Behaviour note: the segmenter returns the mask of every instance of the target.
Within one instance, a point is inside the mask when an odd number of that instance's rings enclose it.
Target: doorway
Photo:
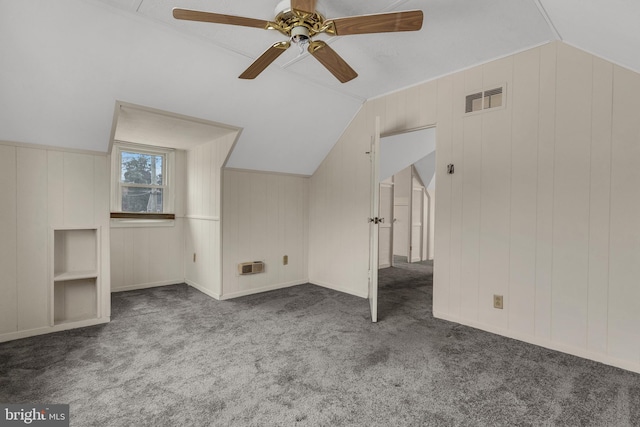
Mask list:
[[[434,248],[433,237],[435,193],[435,128],[431,127],[389,135],[381,135],[378,160],[379,172],[377,184],[377,193],[373,198],[378,200],[377,213],[380,221],[375,229],[377,248],[372,248],[377,254],[377,280],[380,290],[380,307],[377,312],[381,319],[393,314],[392,294],[394,283],[413,283],[417,286],[431,286],[433,282],[433,260]],[[407,281],[399,279],[408,275],[416,276],[416,280]],[[432,299],[424,303],[432,310]],[[431,290],[427,294],[432,295]]]

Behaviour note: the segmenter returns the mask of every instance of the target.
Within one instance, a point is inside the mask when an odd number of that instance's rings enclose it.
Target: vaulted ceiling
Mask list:
[[[424,27],[417,32],[331,37],[321,35],[360,75],[349,83],[341,84],[311,56],[291,47],[255,80],[241,80],[237,78],[268,46],[284,38],[279,32],[251,28],[174,20],[170,11],[176,7],[273,20],[277,0],[214,1],[189,0],[0,0],[0,140],[52,145],[100,151],[108,151],[116,100],[244,129],[228,164],[232,167],[312,175],[365,100],[551,41],[561,40],[636,71],[640,71],[640,30],[640,3],[627,0],[318,0],[318,9],[328,18],[416,9],[424,11]]]

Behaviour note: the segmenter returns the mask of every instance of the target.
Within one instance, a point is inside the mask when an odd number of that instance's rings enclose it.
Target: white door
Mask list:
[[[370,151],[371,169],[371,201],[369,222],[370,224],[370,258],[368,275],[369,277],[369,299],[372,322],[377,322],[378,288],[378,242],[379,204],[379,170],[380,118],[376,116],[375,131]]]
[[[378,232],[379,234],[379,263],[378,268],[380,269],[392,266],[393,246],[393,196],[394,186],[392,182],[380,182],[379,214],[383,221],[379,226]]]

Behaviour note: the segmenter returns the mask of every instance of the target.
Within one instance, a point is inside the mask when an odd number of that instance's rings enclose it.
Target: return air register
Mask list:
[[[265,263],[262,261],[255,261],[251,262],[247,262],[238,264],[238,271],[240,275],[247,275],[261,273],[265,271]]]
[[[465,113],[470,113],[504,106],[504,84],[503,86],[488,90],[472,94],[466,96],[465,107]]]

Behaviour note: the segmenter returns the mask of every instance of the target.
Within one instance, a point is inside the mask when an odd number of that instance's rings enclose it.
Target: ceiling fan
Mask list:
[[[250,18],[177,8],[173,8],[173,15],[176,19],[242,26],[278,31],[288,37],[287,41],[277,42],[270,47],[238,77],[242,79],[254,79],[294,43],[300,46],[301,52],[306,47],[307,51],[332,73],[340,82],[345,83],[357,77],[357,73],[324,41],[311,39],[317,34],[324,33],[335,36],[362,34],[421,30],[424,12],[416,10],[346,17],[326,20],[316,9],[316,0],[284,0],[277,5],[274,22]]]

